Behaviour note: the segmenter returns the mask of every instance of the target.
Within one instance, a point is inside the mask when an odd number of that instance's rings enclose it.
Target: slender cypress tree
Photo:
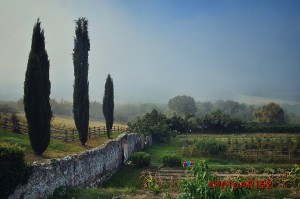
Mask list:
[[[103,113],[105,118],[106,124],[107,134],[108,138],[110,138],[113,124],[114,116],[114,93],[113,82],[109,74],[108,74],[105,85],[105,90],[103,100]]]
[[[47,53],[45,49],[45,43],[44,32],[41,28],[39,18],[34,26],[32,38],[31,50],[29,56],[25,77],[24,88],[24,96],[23,103],[28,126],[28,131],[31,145],[33,149],[36,154],[41,155],[47,148],[49,144],[50,140],[50,122],[52,117],[52,113],[50,103],[50,96],[51,84],[49,78],[49,61]]]
[[[76,23],[75,32],[74,45],[73,54],[74,74],[75,78],[74,82],[73,103],[73,111],[75,123],[77,129],[79,133],[79,137],[82,145],[86,145],[85,144],[87,140],[89,120],[89,97],[88,90],[89,86],[88,77],[88,70],[89,66],[88,59],[88,52],[90,49],[90,43],[88,35],[88,21],[84,18],[80,18],[74,22]]]

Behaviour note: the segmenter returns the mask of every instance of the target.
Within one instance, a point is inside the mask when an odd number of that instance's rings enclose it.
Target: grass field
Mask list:
[[[64,127],[68,129],[72,129],[76,128],[75,125],[74,119],[71,117],[58,116],[54,116],[51,122],[51,125],[55,126]],[[89,122],[89,126],[92,127],[106,126],[105,125],[105,121],[100,121],[90,120]],[[26,113],[19,113],[17,114],[21,121],[26,121],[25,114]],[[114,126],[127,127],[127,125],[125,124],[118,123],[114,123]]]
[[[107,136],[103,134],[99,137],[92,138],[87,140],[86,146],[82,146],[80,142],[78,141],[70,142],[66,142],[60,139],[51,138],[50,143],[48,147],[41,157],[39,156],[34,153],[31,147],[28,135],[26,134],[21,134],[10,132],[6,132],[5,133],[3,129],[0,129],[0,141],[3,142],[7,142],[16,143],[25,148],[25,160],[31,162],[39,160],[51,159],[56,158],[60,158],[73,154],[87,150],[96,147],[100,146],[110,140],[106,137]],[[113,133],[111,138],[116,138],[119,134],[120,133]]]

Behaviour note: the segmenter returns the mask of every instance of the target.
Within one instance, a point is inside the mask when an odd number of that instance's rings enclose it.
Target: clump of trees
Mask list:
[[[197,110],[194,98],[193,98],[189,96],[184,95],[180,96],[179,95],[175,97],[170,99],[168,103],[168,106],[170,110],[180,115],[193,114],[195,114]]]
[[[50,66],[48,57],[47,52],[45,48],[45,42],[44,31],[41,27],[41,24],[38,18],[36,25],[34,25],[32,39],[31,49],[29,55],[25,77],[24,88],[24,108],[27,121],[28,125],[28,131],[31,145],[33,149],[36,154],[41,155],[47,148],[49,144],[50,140],[50,123],[52,116],[51,106],[49,102],[50,98],[50,94],[51,84],[49,78],[49,68]]]
[[[158,112],[157,110],[153,109],[151,113],[148,113],[142,117],[135,118],[137,119],[132,122],[128,122],[129,131],[132,132],[142,134],[152,135],[153,139],[159,142],[169,142],[172,136],[176,136],[176,131],[172,131],[169,126],[167,122],[167,117],[163,114]]]
[[[203,131],[209,132],[220,133],[226,133],[224,132],[231,133],[238,132],[242,131],[242,123],[240,120],[234,119],[233,119],[228,115],[224,113],[219,110],[218,110],[216,111],[215,111],[205,115],[203,118],[198,120],[203,129]]]
[[[253,113],[256,119],[256,120],[262,123],[273,124],[284,124],[285,122],[285,113],[283,109],[277,104],[273,102],[263,106]]]
[[[88,53],[90,49],[90,43],[88,35],[88,21],[84,18],[79,18],[76,22],[75,34],[74,43],[73,55],[74,73],[75,78],[74,82],[73,103],[73,111],[75,123],[77,129],[79,133],[79,137],[82,145],[85,145],[88,136],[89,114],[89,97],[88,90],[89,86],[88,77],[88,70],[89,66],[88,59]]]

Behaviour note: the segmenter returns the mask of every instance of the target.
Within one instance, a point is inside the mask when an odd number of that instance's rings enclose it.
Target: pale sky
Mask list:
[[[150,102],[167,103],[169,99],[178,95],[188,95],[194,97],[198,101],[205,101],[221,99],[225,100],[229,99],[245,101],[258,98],[300,103],[300,0],[254,0],[248,1],[234,0],[213,0],[209,1],[195,0],[89,0],[85,1],[79,0],[0,0],[0,100],[15,100],[23,97],[23,86],[30,47],[33,27],[38,17],[45,32],[46,48],[50,62],[51,98],[72,100],[74,75],[73,71],[72,54],[74,45],[75,25],[74,21],[80,17],[86,17],[89,22],[89,34],[91,46],[89,57],[90,66],[89,70],[90,100],[102,101],[105,81],[109,72],[113,78],[115,90],[115,103]]]

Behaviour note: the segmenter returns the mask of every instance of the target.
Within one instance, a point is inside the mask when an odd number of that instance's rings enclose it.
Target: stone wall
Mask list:
[[[49,198],[57,187],[67,185],[81,187],[93,187],[100,186],[114,174],[119,168],[130,156],[133,152],[138,151],[145,147],[145,140],[152,140],[152,138],[140,136],[136,134],[122,134],[114,140],[108,142],[100,147],[89,150],[82,153],[66,157],[62,159],[54,159],[43,163],[33,162],[33,173],[30,177],[27,184],[18,186],[13,194],[9,198],[14,199],[25,198],[23,199],[45,198]]]

